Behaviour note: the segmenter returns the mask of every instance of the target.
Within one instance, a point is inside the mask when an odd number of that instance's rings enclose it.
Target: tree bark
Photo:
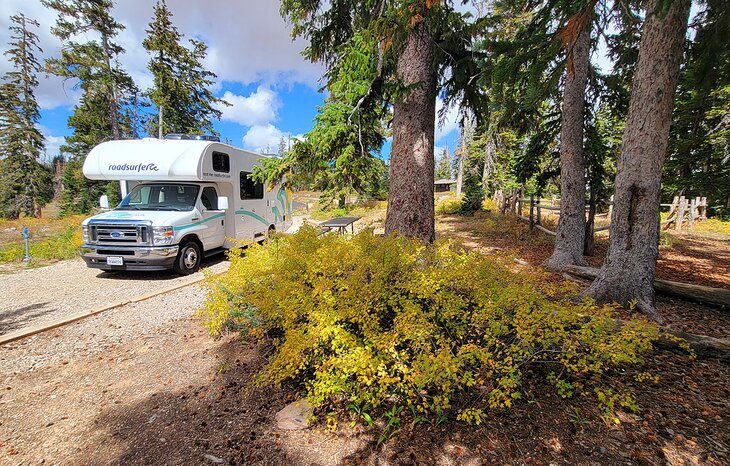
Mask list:
[[[434,45],[427,26],[424,22],[420,22],[409,32],[404,49],[398,59],[397,74],[405,86],[416,87],[394,103],[393,132],[393,143],[391,153],[390,186],[385,228],[386,235],[395,233],[433,243],[435,236],[434,205],[434,145],[436,86],[436,74],[433,66],[434,56]]]
[[[483,187],[486,191],[491,192],[490,179],[492,175],[494,163],[496,156],[496,145],[495,136],[490,132],[486,145],[482,178]]]
[[[588,256],[593,256],[595,249],[595,220],[597,205],[597,201],[594,189],[592,189],[589,198],[589,205],[588,216],[586,221],[584,242],[583,255]]]
[[[464,151],[462,147],[459,147],[456,152],[458,154],[457,157],[458,162],[457,167],[456,193],[456,197],[460,197],[462,193],[463,183],[464,161]]]
[[[590,63],[590,37],[591,23],[590,19],[579,33],[572,45],[569,55],[564,91],[560,140],[561,184],[561,209],[553,254],[545,263],[547,268],[556,270],[566,265],[586,265],[583,255],[586,225],[585,210],[585,165],[583,147],[585,93]]]
[[[649,0],[639,48],[639,52],[621,153],[618,160],[613,213],[611,221],[609,248],[602,268],[597,278],[585,292],[600,302],[616,301],[625,304],[636,299],[637,307],[658,321],[662,320],[655,308],[653,284],[658,253],[661,168],[666,154],[674,98],[690,8],[690,0],[674,0],[667,11],[656,11],[661,0]]]
[[[102,32],[102,46],[104,54],[104,59],[106,67],[106,72],[109,73],[109,79],[110,83],[108,86],[109,93],[108,98],[109,115],[112,133],[112,137],[115,141],[121,139],[121,135],[119,125],[119,107],[115,89],[116,83],[113,77],[112,60],[112,53],[110,49],[108,36]]]

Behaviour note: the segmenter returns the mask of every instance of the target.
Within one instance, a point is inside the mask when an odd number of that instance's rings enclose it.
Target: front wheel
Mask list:
[[[200,266],[201,258],[201,253],[200,248],[196,242],[186,242],[180,246],[177,258],[174,264],[174,269],[178,274],[187,275],[197,272]]]

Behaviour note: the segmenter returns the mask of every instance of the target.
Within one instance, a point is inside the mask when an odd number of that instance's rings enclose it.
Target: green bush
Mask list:
[[[376,236],[366,231],[350,239],[336,235],[317,236],[316,230],[304,227],[298,234],[277,238],[266,245],[250,247],[244,256],[232,254],[230,269],[222,276],[209,279],[210,292],[205,307],[199,312],[212,332],[240,327],[273,345],[273,351],[258,381],[265,384],[291,384],[303,390],[312,405],[323,408],[350,406],[354,412],[380,414],[403,408],[416,419],[440,421],[448,417],[479,425],[489,408],[508,407],[523,395],[525,377],[543,374],[563,397],[575,393],[595,397],[602,380],[611,375],[614,368],[637,365],[658,335],[657,327],[641,318],[617,328],[612,316],[614,308],[597,306],[589,301],[574,303],[566,296],[575,292],[574,285],[561,284],[536,273],[514,273],[507,261],[458,250],[445,243],[430,246],[404,238]]]

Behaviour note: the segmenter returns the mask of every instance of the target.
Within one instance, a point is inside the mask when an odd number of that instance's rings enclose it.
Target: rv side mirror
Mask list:
[[[109,209],[109,203],[108,196],[106,195],[102,195],[99,200],[100,207],[103,209]]]
[[[218,199],[218,210],[226,210],[229,208],[228,197],[224,196],[219,196]]]

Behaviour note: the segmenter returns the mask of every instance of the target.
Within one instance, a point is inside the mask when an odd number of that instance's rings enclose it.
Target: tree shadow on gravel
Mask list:
[[[0,312],[0,335],[7,333],[13,330],[27,326],[34,320],[38,318],[56,311],[56,309],[48,306],[51,302],[40,302],[9,311]]]

